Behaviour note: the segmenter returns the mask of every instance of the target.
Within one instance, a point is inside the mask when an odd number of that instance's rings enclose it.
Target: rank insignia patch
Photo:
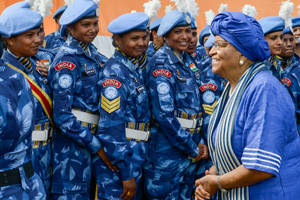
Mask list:
[[[101,95],[101,108],[103,108],[106,112],[111,113],[115,111],[120,108],[120,96],[114,99],[115,100],[110,100],[105,97],[106,96]]]

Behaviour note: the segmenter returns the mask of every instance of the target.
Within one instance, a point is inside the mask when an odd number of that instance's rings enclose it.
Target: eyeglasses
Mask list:
[[[220,47],[224,47],[223,48],[227,46],[229,43],[230,42],[221,41],[217,41],[215,42],[211,45],[217,49],[219,49]]]

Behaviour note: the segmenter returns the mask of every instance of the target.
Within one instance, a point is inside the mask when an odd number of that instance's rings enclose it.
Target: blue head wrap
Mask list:
[[[292,19],[292,27],[294,28],[295,27],[300,26],[300,17],[295,17],[293,18]]]
[[[258,21],[260,24],[263,30],[264,35],[265,35],[272,32],[279,31],[283,31],[283,30],[285,26],[284,19],[280,17],[276,16],[268,16],[270,17],[266,17],[262,18],[259,20]]]
[[[134,13],[130,13],[124,14],[120,16],[112,21],[110,23],[107,28],[109,32],[116,34],[120,34],[128,32],[132,30],[142,30],[146,31],[148,26],[149,21],[149,17],[146,14],[142,12],[136,12]]]
[[[218,35],[227,41],[231,44],[246,57],[252,61],[262,61],[270,57],[270,52],[269,47],[267,41],[264,39],[264,35],[261,27],[257,21],[253,18],[240,12],[233,12],[225,11],[220,13],[216,16],[212,22],[211,26],[211,30],[214,35]]]
[[[3,36],[6,37],[20,34],[25,32],[34,28],[38,28],[42,22],[42,16],[37,12],[29,9],[27,5],[30,5],[23,2],[18,3],[6,8],[2,13],[0,17],[0,26],[3,26],[4,32]]]
[[[160,25],[162,18],[159,18],[155,20],[151,23],[150,27],[150,30],[158,29]]]
[[[53,16],[53,20],[54,19],[59,15],[61,14],[66,10],[67,6],[65,5],[66,6],[62,6],[58,9],[56,11]]]
[[[97,16],[96,11],[98,7],[96,3],[92,0],[76,0],[66,8],[61,17],[59,21],[60,24],[63,25],[69,25],[74,23],[84,18],[90,17]]]
[[[199,42],[201,45],[201,46],[205,45],[203,43],[203,39],[205,36],[209,36],[210,34],[209,28],[210,29],[208,25],[207,25],[200,31],[199,36]]]
[[[184,13],[177,10],[173,10],[173,11],[168,12],[163,18],[159,27],[158,32],[158,36],[163,36],[165,35],[175,27],[177,26],[181,26],[190,25],[191,23],[191,17],[189,13]]]
[[[215,38],[212,34],[208,37],[208,38],[204,45],[205,48],[211,48],[213,45]]]

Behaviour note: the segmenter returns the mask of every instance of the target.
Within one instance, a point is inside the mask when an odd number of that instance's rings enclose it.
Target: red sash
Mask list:
[[[48,117],[50,121],[50,122],[53,126],[52,111],[52,102],[50,98],[47,94],[48,93],[44,92],[42,88],[38,86],[38,84],[34,82],[35,81],[31,78],[25,73],[21,70],[14,66],[10,64],[7,64],[8,66],[24,75],[24,76],[27,80],[29,83],[32,90],[33,95],[37,98],[40,103],[41,104],[44,111]]]

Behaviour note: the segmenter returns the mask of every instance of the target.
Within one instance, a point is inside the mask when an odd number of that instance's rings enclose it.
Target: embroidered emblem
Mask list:
[[[103,108],[106,112],[111,113],[115,111],[120,108],[120,96],[114,99],[115,100],[110,100],[105,97],[106,96],[101,95],[101,108]]]
[[[214,102],[215,100],[215,95],[212,91],[208,90],[207,91],[206,90],[202,96],[204,102],[208,104],[210,104]]]
[[[112,86],[117,87],[115,88],[120,88],[122,85],[122,83],[114,79],[109,79],[102,82],[103,87],[106,87],[111,85]]]
[[[116,88],[114,87],[110,86],[106,88],[105,88],[104,92],[104,96],[109,99],[113,99],[117,97],[118,96],[118,92]]]
[[[58,63],[55,67],[56,70],[58,71],[64,68],[72,70],[77,66],[73,64],[73,63],[65,61]]]
[[[205,84],[201,86],[200,85],[200,90],[203,92],[207,90],[211,90],[216,91],[218,87],[217,85],[209,83]]]
[[[158,83],[157,90],[158,94],[163,95],[167,94],[168,92],[169,94],[170,89],[169,85],[167,83],[163,82],[159,84]]]
[[[280,82],[283,84],[288,86],[289,88],[291,84],[291,83],[290,79],[286,78],[282,78]]]
[[[70,87],[72,83],[73,80],[71,75],[67,74],[64,74],[60,76],[58,82],[60,86],[60,87],[65,89]]]
[[[156,77],[160,75],[162,75],[168,78],[170,78],[172,75],[172,73],[167,70],[163,69],[158,69],[154,71],[153,72],[153,76]]]
[[[210,115],[211,115],[217,103],[217,99],[212,105],[204,104],[203,105],[203,106],[205,113],[209,114]]]

